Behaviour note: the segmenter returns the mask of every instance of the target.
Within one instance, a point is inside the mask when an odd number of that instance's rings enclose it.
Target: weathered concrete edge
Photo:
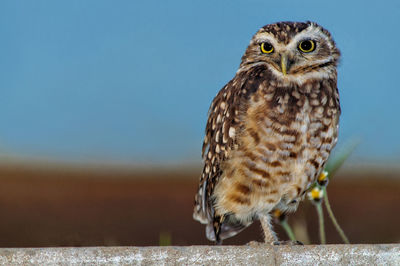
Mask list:
[[[267,245],[251,246],[194,246],[178,247],[174,246],[168,247],[107,247],[53,248],[0,248],[0,265],[120,265],[174,265],[178,264],[189,265],[314,265],[400,265],[400,244],[390,244],[368,245],[362,244],[360,245],[317,245],[295,246],[271,246]]]

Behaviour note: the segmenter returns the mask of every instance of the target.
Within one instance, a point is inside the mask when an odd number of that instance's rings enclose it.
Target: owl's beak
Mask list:
[[[281,57],[281,70],[284,76],[288,75],[287,74],[288,62],[288,58],[287,54],[282,54]]]

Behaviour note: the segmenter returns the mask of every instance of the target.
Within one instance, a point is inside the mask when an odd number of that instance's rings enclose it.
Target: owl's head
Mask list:
[[[317,24],[312,22],[280,22],[275,24],[270,24],[263,27],[254,35],[242,59],[239,72],[259,65],[267,65],[270,70],[277,80],[282,80],[301,83],[306,79],[313,78],[319,78],[331,75],[336,75],[336,68],[340,55],[340,53],[328,31]]]

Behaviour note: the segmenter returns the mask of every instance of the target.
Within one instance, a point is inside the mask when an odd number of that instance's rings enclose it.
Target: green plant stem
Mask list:
[[[288,236],[290,240],[295,241],[296,241],[296,239],[294,234],[291,228],[286,219],[280,222],[280,223],[283,228]]]
[[[329,173],[330,177],[333,177],[336,172],[348,158],[352,153],[353,152],[360,142],[359,140],[354,140],[350,142],[345,146],[345,147],[338,151],[340,152],[333,158],[334,159],[328,160],[325,170]]]
[[[322,244],[326,244],[325,230],[324,225],[324,221],[322,205],[321,203],[316,203],[318,204],[315,204],[317,211],[319,220],[319,224],[320,242]]]
[[[159,237],[159,246],[171,246],[171,233],[169,232],[160,232]]]
[[[324,200],[327,211],[337,231],[345,244],[350,244],[350,243],[347,237],[342,229],[338,223],[334,215],[329,202],[328,197],[327,191],[325,187],[324,188]]]

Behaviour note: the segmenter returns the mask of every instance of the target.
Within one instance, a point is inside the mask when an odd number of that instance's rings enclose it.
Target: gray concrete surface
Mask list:
[[[198,246],[176,247],[92,247],[70,248],[0,248],[0,265],[6,265],[400,265],[400,244],[360,245],[318,245],[296,246],[269,246],[260,244],[256,246]]]

